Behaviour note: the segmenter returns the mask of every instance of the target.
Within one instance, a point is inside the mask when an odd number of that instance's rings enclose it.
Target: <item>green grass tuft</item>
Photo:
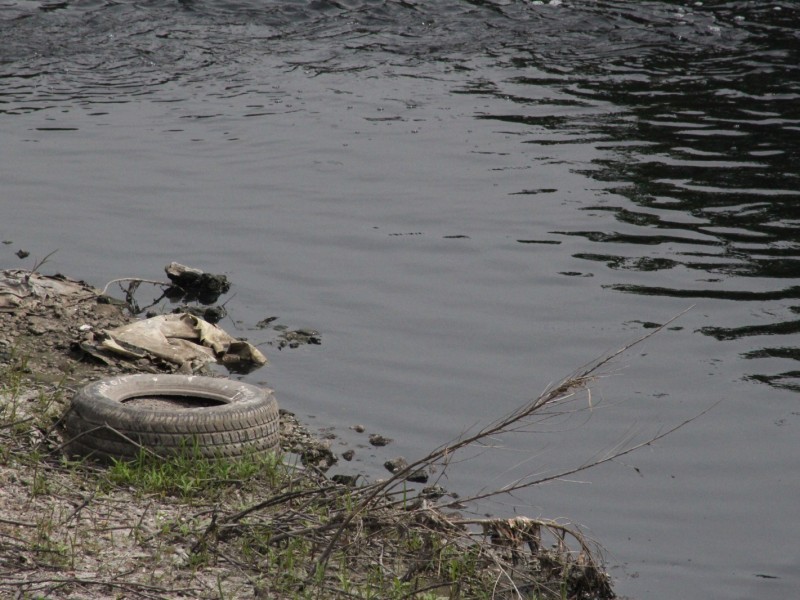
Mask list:
[[[235,488],[239,488],[256,483],[272,487],[285,475],[285,469],[275,453],[245,455],[232,459],[214,459],[203,456],[197,444],[187,446],[179,454],[163,459],[143,450],[132,460],[114,459],[106,474],[107,481],[113,485],[137,488],[140,493],[175,496],[185,500],[201,498],[209,500]]]

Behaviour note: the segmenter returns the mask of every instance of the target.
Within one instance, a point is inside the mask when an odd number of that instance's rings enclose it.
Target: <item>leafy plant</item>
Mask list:
[[[234,459],[214,459],[203,456],[196,442],[192,445],[186,445],[178,455],[164,459],[142,449],[133,461],[115,459],[107,473],[108,482],[115,485],[132,486],[142,493],[169,495],[174,495],[186,500],[219,493],[233,486],[242,486],[257,480],[267,485],[274,484],[280,477],[280,464],[275,454],[257,454],[247,455]]]

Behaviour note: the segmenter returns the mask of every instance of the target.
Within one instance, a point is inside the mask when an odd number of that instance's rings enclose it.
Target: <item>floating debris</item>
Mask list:
[[[222,294],[227,293],[230,289],[230,283],[227,276],[219,274],[210,274],[198,269],[189,267],[173,261],[165,267],[165,271],[173,286],[172,295],[168,290],[168,296],[184,297],[188,301],[197,300],[204,304],[214,304]]]

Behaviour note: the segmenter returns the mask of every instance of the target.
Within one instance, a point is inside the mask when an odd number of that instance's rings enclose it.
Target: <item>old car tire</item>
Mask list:
[[[69,453],[103,459],[127,459],[136,457],[144,447],[163,457],[195,449],[201,456],[211,458],[233,458],[248,454],[262,454],[279,450],[279,421],[278,406],[271,390],[236,381],[208,377],[161,374],[145,374],[114,377],[89,384],[77,393],[65,418]]]

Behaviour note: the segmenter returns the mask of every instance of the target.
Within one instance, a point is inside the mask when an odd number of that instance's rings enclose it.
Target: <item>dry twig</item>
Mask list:
[[[574,397],[576,391],[586,388],[598,375],[599,370],[633,347],[654,336],[688,311],[690,307],[655,329],[606,356],[584,366],[555,386],[545,391],[536,398],[508,414],[497,419],[475,433],[462,436],[437,448],[424,457],[409,464],[385,481],[368,486],[368,491],[360,502],[346,517],[318,560],[317,569],[324,568],[340,537],[352,520],[372,507],[377,499],[404,483],[408,475],[422,469],[438,465],[444,469],[452,460],[454,454],[466,448],[476,445],[482,445],[500,435],[518,429],[521,423],[551,407],[563,404]],[[700,416],[696,415],[661,434],[631,448],[617,451],[602,459],[546,477],[522,480],[498,489],[475,495],[458,502],[463,503],[510,493],[528,487],[574,474],[615,459],[656,441],[674,432]]]

